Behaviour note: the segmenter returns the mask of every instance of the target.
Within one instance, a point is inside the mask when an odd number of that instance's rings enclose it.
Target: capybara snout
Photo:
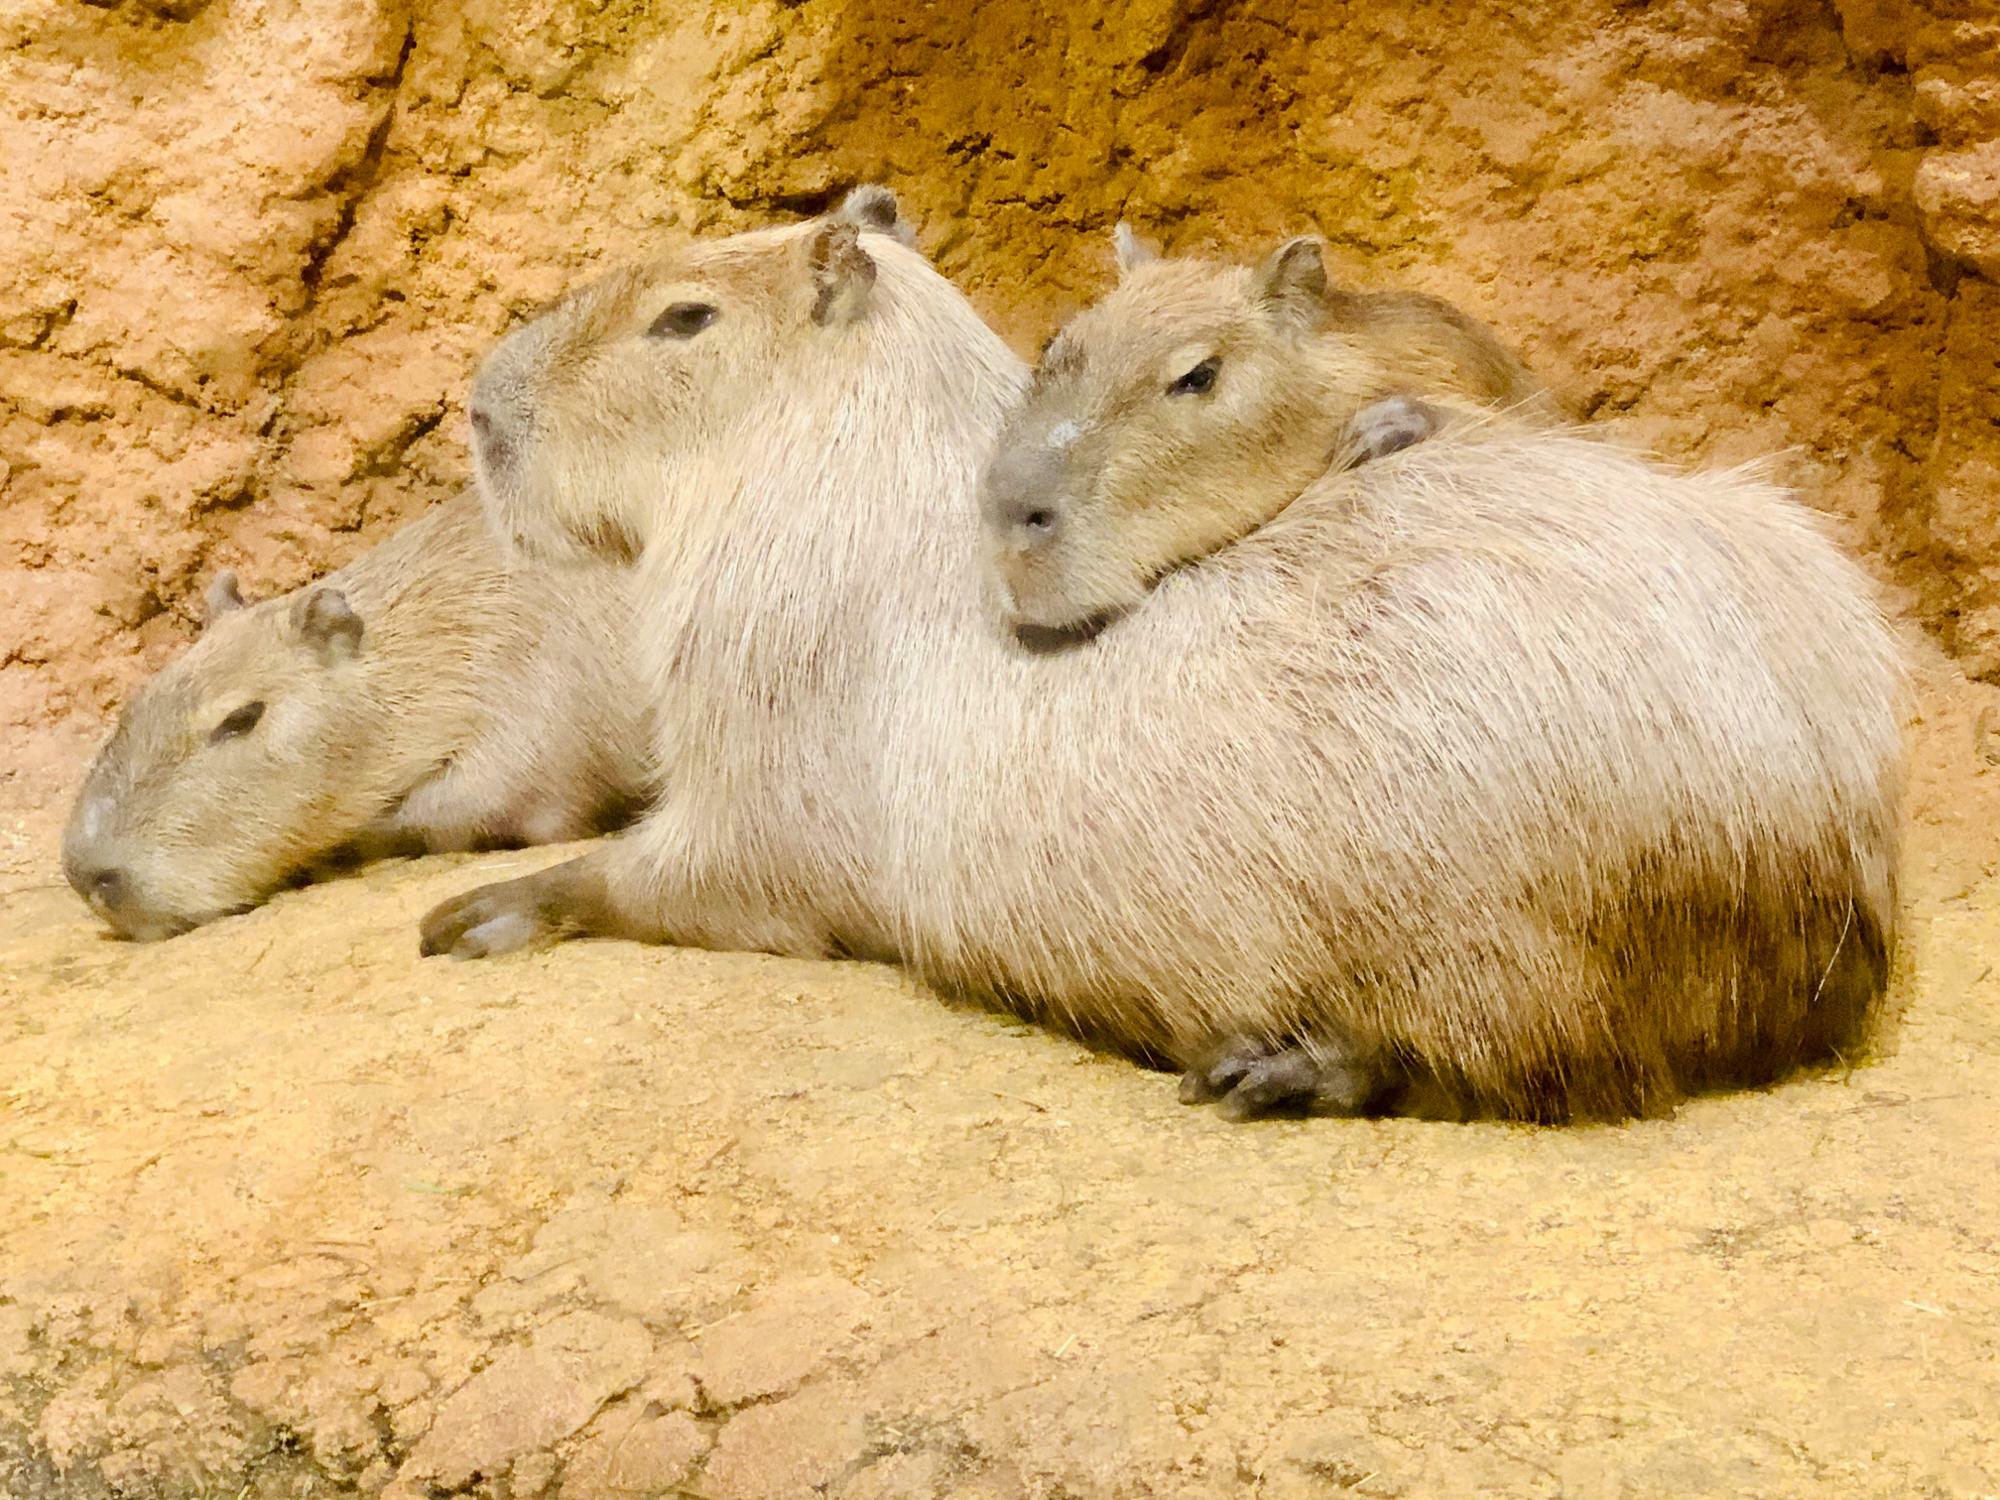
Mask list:
[[[1036,554],[1056,545],[1062,528],[1064,501],[1062,490],[1065,468],[1063,455],[1056,445],[1044,437],[1025,439],[1007,445],[998,450],[985,470],[982,487],[982,507],[988,533],[997,547],[1009,554]]]
[[[170,909],[160,909],[145,901],[134,871],[116,861],[121,857],[115,847],[96,833],[110,815],[105,799],[98,797],[74,820],[65,835],[62,862],[65,879],[96,915],[121,936],[136,939],[169,936],[194,924],[191,920]]]

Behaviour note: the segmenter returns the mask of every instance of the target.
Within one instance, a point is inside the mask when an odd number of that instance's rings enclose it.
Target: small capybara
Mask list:
[[[1241,1115],[1298,1104],[1349,1112],[1422,1103],[1543,1120],[1659,1111],[1693,1088],[1761,1081],[1856,1045],[1885,982],[1894,929],[1902,663],[1863,579],[1801,507],[1751,474],[1674,474],[1588,438],[1501,422],[1423,442],[1389,461],[1319,473],[1274,521],[1163,580],[1106,628],[1029,649],[1003,618],[984,556],[978,476],[991,448],[1043,441],[1050,421],[1032,400],[1003,429],[1024,373],[956,291],[909,248],[839,212],[805,225],[712,241],[583,289],[496,349],[475,390],[488,422],[481,485],[497,524],[529,552],[631,551],[663,789],[641,823],[564,866],[455,897],[424,919],[424,949],[470,958],[580,932],[785,953],[897,957],[940,986],[982,994],[1192,1073],[1187,1090]],[[1092,452],[1146,466],[1112,412]]]
[[[134,694],[90,770],[67,823],[63,859],[70,883],[114,930],[133,939],[161,939],[246,908],[330,865],[375,855],[570,840],[625,822],[643,799],[651,753],[642,699],[626,661],[631,621],[624,570],[603,563],[566,570],[511,563],[493,537],[470,491],[437,507],[330,577],[274,599],[246,605],[228,573],[209,590],[210,621],[199,640]]]
[[[1106,617],[1134,603],[1164,572],[1213,552],[1262,524],[1329,467],[1366,461],[1402,449],[1455,418],[1555,426],[1566,416],[1560,403],[1493,332],[1442,298],[1401,291],[1358,291],[1330,285],[1317,239],[1288,239],[1254,267],[1197,258],[1162,259],[1143,250],[1121,225],[1116,239],[1121,276],[1117,288],[1050,339],[1035,374],[1033,412],[1047,427],[1005,447],[986,484],[993,555],[1021,624],[1052,629]],[[1093,468],[1103,434],[1114,430],[1124,444],[1106,468],[1116,479],[1102,493],[1072,489],[1064,480],[1068,467]]]

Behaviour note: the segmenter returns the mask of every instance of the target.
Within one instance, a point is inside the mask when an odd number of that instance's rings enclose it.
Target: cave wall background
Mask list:
[[[593,271],[679,233],[739,229],[820,208],[857,179],[893,184],[939,265],[1023,351],[1109,280],[1108,227],[1123,215],[1171,248],[1255,253],[1283,234],[1318,228],[1342,275],[1452,296],[1499,327],[1580,410],[1671,456],[1723,463],[1781,452],[1783,475],[1832,513],[1891,593],[1977,676],[2000,680],[2000,17],[1985,0],[1527,0],[1503,13],[1444,2],[1300,7],[1269,0],[1151,0],[1099,12],[1044,0],[917,6],[862,0],[647,5],[633,0],[109,0],[30,0],[0,19],[4,160],[0,169],[0,734],[18,770],[64,726],[88,725],[196,630],[205,578],[233,565],[254,593],[286,588],[351,557],[464,481],[462,394],[481,351],[515,318]]]

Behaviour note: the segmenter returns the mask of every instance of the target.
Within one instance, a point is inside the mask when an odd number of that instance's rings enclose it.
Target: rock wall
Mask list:
[[[726,0],[674,8],[625,0],[25,0],[0,19],[5,144],[0,203],[0,734],[15,744],[63,718],[92,717],[193,631],[205,575],[227,564],[261,591],[341,563],[464,479],[461,397],[480,351],[513,319],[568,284],[673,232],[734,229],[818,208],[857,178],[892,181],[941,264],[1023,348],[1107,279],[1106,229],[1122,213],[1170,246],[1243,249],[1316,225],[1350,277],[1418,286],[1459,299],[1503,329],[1579,408],[1670,454],[1726,462],[1784,450],[1785,473],[1846,522],[1852,543],[1974,674],[2000,679],[2000,24],[1989,0],[1540,0],[1497,10],[1429,0],[1363,7],[1298,7],[1275,0],[1147,0],[1099,11],[1042,0],[917,7],[880,0]]]

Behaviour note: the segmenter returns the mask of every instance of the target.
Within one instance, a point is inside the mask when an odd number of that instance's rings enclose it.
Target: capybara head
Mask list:
[[[982,503],[989,548],[1018,624],[1060,629],[1111,616],[1135,603],[1162,573],[1223,547],[1275,515],[1346,450],[1351,419],[1367,405],[1389,395],[1462,395],[1475,402],[1516,403],[1540,390],[1517,359],[1474,321],[1440,300],[1406,293],[1352,292],[1330,287],[1318,240],[1305,236],[1282,243],[1256,267],[1154,256],[1121,225],[1116,239],[1122,278],[1113,293],[1069,322],[1048,344],[1028,394],[998,443],[983,486]]]
[[[852,192],[836,211],[808,223],[693,243],[644,265],[616,271],[576,290],[497,344],[476,376],[469,410],[477,480],[495,532],[525,554],[560,560],[588,555],[633,558],[641,551],[651,517],[644,504],[651,496],[702,489],[688,474],[772,401],[774,381],[799,368],[801,346],[842,341],[864,318],[878,266],[861,242],[864,231],[908,243],[910,237],[887,190],[869,186]]]
[[[346,806],[365,790],[342,770],[379,727],[355,709],[353,680],[367,652],[364,624],[338,588],[322,585],[259,604],[245,604],[226,572],[209,591],[209,624],[192,648],[137,690],[87,775],[65,831],[63,855],[66,877],[88,904],[122,936],[141,941],[168,937],[254,904],[285,883],[308,855],[323,850],[328,827],[358,827],[379,809]]]

